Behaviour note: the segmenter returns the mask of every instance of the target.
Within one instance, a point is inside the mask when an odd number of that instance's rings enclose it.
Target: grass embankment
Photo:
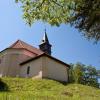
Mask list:
[[[56,81],[44,79],[43,80],[39,79],[35,80],[29,79],[23,78],[25,79],[17,78],[2,78],[2,81],[7,84],[7,85],[9,89],[8,91],[4,92],[0,92],[0,100],[100,100],[100,90],[95,88],[83,85],[77,84],[72,84],[64,85]]]

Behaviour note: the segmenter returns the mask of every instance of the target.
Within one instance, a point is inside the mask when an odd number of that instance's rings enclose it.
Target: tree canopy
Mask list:
[[[58,26],[62,23],[66,23],[68,22],[70,17],[71,17],[71,13],[72,13],[70,8],[74,6],[72,5],[74,5],[72,0],[16,0],[19,1],[22,3],[23,15],[23,17],[30,26],[34,21],[39,20],[43,20],[41,21],[47,22],[52,25],[56,25]]]
[[[96,39],[94,40],[99,41],[100,39],[100,0],[82,0],[82,2],[76,4],[77,7],[76,8],[74,11],[73,19],[71,21],[72,24],[81,31],[82,31],[84,36],[89,39]]]
[[[90,66],[92,65],[87,66],[79,62],[75,64],[71,64],[71,69],[69,71],[69,81],[72,83],[73,82],[82,84],[96,87],[99,87],[99,84],[97,79],[98,73],[98,71],[94,68],[96,67]]]
[[[99,41],[100,39],[100,5],[100,0],[16,0],[16,2],[21,2],[22,4],[23,13],[23,17],[28,24],[31,25],[37,20],[41,20],[45,22],[48,22],[49,24],[58,26],[62,23],[69,23],[73,26],[74,26],[80,30],[86,38],[91,39],[96,39],[94,40]]]

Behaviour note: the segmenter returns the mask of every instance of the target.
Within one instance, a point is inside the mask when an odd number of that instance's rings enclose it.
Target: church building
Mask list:
[[[20,77],[24,78],[27,77],[35,79],[36,78],[45,78],[52,79],[65,82],[68,82],[68,71],[70,67],[69,65],[58,59],[52,56],[51,55],[51,49],[52,45],[49,42],[46,32],[45,33],[41,42],[39,46],[39,49],[32,46],[20,40],[17,41],[13,44],[7,48],[0,52],[0,77]]]

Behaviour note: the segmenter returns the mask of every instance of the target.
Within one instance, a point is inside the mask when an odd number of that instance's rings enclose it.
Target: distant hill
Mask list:
[[[34,80],[26,78],[20,79],[22,78],[2,78],[2,82],[4,82],[8,87],[8,91],[4,91],[0,92],[0,100],[100,100],[100,89],[95,88],[93,87],[77,84],[71,84],[63,85],[63,84],[56,81],[45,79],[41,80],[41,79]]]

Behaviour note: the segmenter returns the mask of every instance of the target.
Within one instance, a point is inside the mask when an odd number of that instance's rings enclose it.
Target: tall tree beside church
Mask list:
[[[21,2],[22,4],[23,13],[23,17],[29,25],[31,25],[37,20],[41,20],[45,22],[48,22],[49,24],[58,26],[62,23],[69,23],[79,29],[87,39],[96,39],[94,40],[99,41],[100,39],[100,0],[16,0],[16,2]]]
[[[91,86],[95,87],[99,87],[99,84],[97,78],[97,69],[96,71],[95,67],[91,66],[92,65],[87,66],[79,62],[75,64],[71,64],[71,68],[69,72],[69,73],[70,82],[74,83],[73,82],[82,84]]]
[[[75,80],[73,68],[74,64],[71,63],[70,65],[69,74],[69,83],[71,83],[75,82]]]
[[[73,69],[74,75],[75,83],[83,83],[83,80],[85,68],[83,64],[79,62],[75,64],[74,63]]]
[[[98,73],[97,75],[97,71],[93,66],[89,65],[91,66],[87,66],[86,69],[85,76],[84,76],[86,84],[91,86],[98,87],[99,86],[97,78]]]

